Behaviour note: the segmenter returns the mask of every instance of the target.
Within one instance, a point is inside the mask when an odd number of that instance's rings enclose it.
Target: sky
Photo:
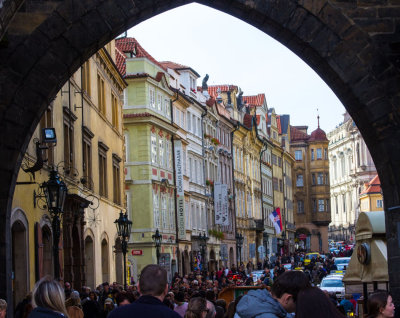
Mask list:
[[[135,37],[144,49],[158,61],[171,61],[191,67],[201,75],[196,85],[201,86],[204,75],[209,74],[208,85],[231,84],[239,86],[245,95],[265,94],[269,108],[274,107],[277,114],[289,114],[292,125],[307,125],[309,135],[317,126],[317,115],[320,115],[320,127],[327,133],[334,129],[342,121],[345,110],[341,102],[332,91],[316,73],[296,55],[287,48],[261,31],[242,21],[224,13],[199,4],[194,3],[171,10],[147,20],[128,30],[128,36]]]

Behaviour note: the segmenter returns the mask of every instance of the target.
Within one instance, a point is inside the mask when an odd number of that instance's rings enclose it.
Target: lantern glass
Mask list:
[[[50,177],[48,181],[43,183],[42,187],[44,191],[47,203],[48,209],[50,212],[57,213],[62,213],[67,193],[67,187],[63,181],[60,178],[56,170],[52,170],[50,173]]]

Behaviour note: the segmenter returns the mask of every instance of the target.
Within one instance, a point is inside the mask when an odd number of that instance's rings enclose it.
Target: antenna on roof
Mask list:
[[[318,124],[318,128],[320,128],[319,120],[320,118],[318,111],[319,111],[317,107],[317,116]]]

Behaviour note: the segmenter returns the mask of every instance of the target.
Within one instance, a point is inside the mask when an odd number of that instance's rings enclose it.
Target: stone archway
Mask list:
[[[337,95],[355,121],[369,148],[379,173],[385,200],[389,259],[396,254],[397,244],[397,224],[400,220],[400,148],[398,140],[400,136],[400,115],[398,109],[400,95],[399,42],[396,27],[400,5],[393,1],[351,2],[328,0],[250,0],[200,0],[198,2],[215,8],[244,20],[275,38],[296,53],[318,73]],[[37,1],[33,6],[29,0],[9,0],[3,2],[0,11],[0,119],[0,150],[2,154],[0,188],[0,216],[3,220],[0,230],[0,244],[10,247],[11,235],[10,211],[18,171],[28,143],[42,113],[60,88],[82,63],[110,40],[128,28],[155,15],[191,1],[187,0],[152,1],[76,0],[57,2],[48,1],[42,6]],[[11,248],[0,252],[0,297],[11,300]],[[396,301],[400,301],[400,282],[394,279],[400,259],[396,258],[389,262],[389,274],[391,278],[391,290]]]

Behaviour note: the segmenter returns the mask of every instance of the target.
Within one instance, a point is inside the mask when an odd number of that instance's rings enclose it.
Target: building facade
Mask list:
[[[328,141],[324,132],[319,127],[309,135],[307,133],[307,126],[301,126],[291,127],[291,151],[295,159],[294,170],[295,189],[294,192],[294,218],[296,225],[296,234],[295,239],[297,249],[309,251],[315,251],[324,252],[328,251],[328,226],[331,221],[330,209],[329,178]]]
[[[137,281],[138,275],[145,265],[157,262],[167,270],[169,280],[178,269],[176,239],[177,233],[175,199],[174,161],[174,142],[178,129],[173,120],[173,111],[171,103],[174,94],[169,85],[169,79],[165,68],[147,53],[134,38],[121,38],[116,40],[119,59],[117,64],[129,86],[125,89],[124,118],[124,125],[126,152],[126,172],[125,181],[127,201],[127,209],[133,223],[132,228],[132,238],[129,243],[128,260],[131,278]],[[161,236],[161,246],[157,249],[154,243],[154,236],[157,230]]]
[[[337,240],[348,240],[354,243],[355,237],[355,226],[360,210],[360,195],[364,188],[364,184],[368,183],[376,174],[376,170],[372,159],[368,149],[358,129],[347,112],[344,115],[344,121],[332,131],[328,133],[329,145],[330,177],[332,222],[329,227],[329,238]]]
[[[76,72],[62,88],[45,112],[28,147],[18,178],[18,183],[14,196],[12,218],[14,290],[14,303],[18,304],[33,287],[35,282],[46,275],[53,275],[71,283],[72,287],[79,290],[84,285],[93,288],[105,281],[123,281],[122,266],[122,254],[119,248],[120,243],[114,223],[124,206],[123,168],[122,95],[126,84],[115,66],[114,42],[111,42],[92,57]],[[61,219],[61,231],[59,247],[59,257],[60,269],[59,273],[54,273],[53,241],[54,235],[51,216],[48,212],[43,191],[40,185],[49,180],[49,171],[56,169],[62,180],[66,183],[68,190]],[[43,132],[43,128],[54,128],[58,142],[45,144]],[[116,246],[115,254],[112,246]]]

